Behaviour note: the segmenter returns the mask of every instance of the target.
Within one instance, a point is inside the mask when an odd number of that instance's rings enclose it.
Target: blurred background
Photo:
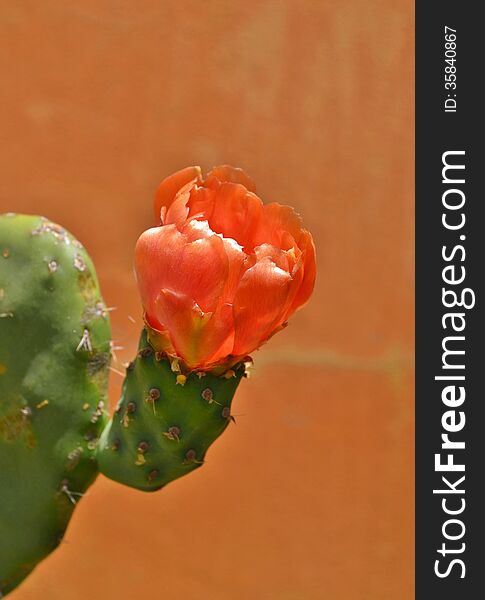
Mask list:
[[[221,162],[241,166],[255,179],[261,198],[294,205],[315,237],[320,268],[312,302],[293,318],[289,327],[256,353],[254,375],[240,386],[235,403],[236,421],[209,452],[205,467],[156,494],[143,494],[100,477],[75,512],[64,543],[11,596],[12,600],[120,600],[159,596],[201,600],[397,600],[413,598],[413,371],[414,9],[412,0],[207,0],[82,0],[0,0],[1,77],[0,108],[0,211],[40,213],[66,226],[84,243],[96,263],[104,295],[112,314],[119,367],[134,354],[142,316],[132,271],[133,248],[138,235],[152,224],[152,198],[159,180],[183,166],[200,163],[204,171]],[[122,379],[112,372],[112,404],[117,400]]]

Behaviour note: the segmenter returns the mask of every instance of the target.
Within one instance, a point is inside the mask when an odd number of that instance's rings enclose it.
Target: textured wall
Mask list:
[[[145,495],[100,478],[75,513],[65,543],[12,596],[12,600],[66,600],[174,597],[192,600],[399,600],[413,597],[413,428],[413,3],[409,0],[210,0],[205,2],[172,0],[42,0],[0,1],[0,138],[0,211],[43,213],[67,226],[84,242],[97,263],[106,300],[118,309],[112,313],[120,364],[133,354],[140,323],[140,310],[132,273],[132,250],[138,234],[151,224],[151,197],[160,178],[187,164],[200,164],[204,169],[222,162],[242,166],[253,176],[263,199],[294,204],[315,236],[320,270],[314,299],[285,330],[257,354],[254,377],[241,385],[236,402],[238,421],[210,451],[205,467],[154,495]],[[113,403],[122,379],[113,373]]]

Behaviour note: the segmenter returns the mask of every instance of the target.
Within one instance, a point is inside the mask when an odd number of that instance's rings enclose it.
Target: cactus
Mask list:
[[[198,167],[182,170],[161,182],[155,203],[158,226],[141,234],[135,250],[135,264],[145,320],[136,357],[127,367],[121,400],[108,424],[105,409],[111,346],[108,312],[101,297],[93,264],[81,244],[64,229],[42,217],[0,214],[0,598],[17,586],[35,566],[60,543],[75,506],[99,472],[116,481],[143,491],[154,491],[201,466],[208,448],[231,422],[231,401],[250,360],[248,355],[286,326],[288,317],[306,303],[312,292],[316,273],[315,250],[311,236],[290,207],[274,204],[264,206],[254,192],[254,183],[240,170],[226,165],[214,168],[204,181]]]
[[[128,365],[121,398],[118,404],[113,418],[103,432],[98,448],[99,469],[103,474],[124,484],[146,491],[158,490],[169,482],[190,472],[202,465],[207,449],[224,430],[231,419],[231,402],[237,387],[245,371],[245,363],[240,363],[219,377],[213,373],[193,372],[186,376],[173,371],[170,362],[153,350],[147,339],[147,332],[143,329],[136,358]]]
[[[76,503],[96,477],[95,446],[106,420],[105,409],[110,351],[110,329],[108,313],[101,297],[93,265],[82,245],[63,228],[39,216],[0,215],[0,597],[13,589],[35,566],[60,543]]]

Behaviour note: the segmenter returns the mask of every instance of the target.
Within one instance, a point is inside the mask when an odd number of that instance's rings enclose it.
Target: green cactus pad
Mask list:
[[[230,408],[235,391],[245,371],[244,363],[234,366],[228,378],[210,374],[190,373],[183,386],[177,383],[177,374],[172,371],[169,361],[156,353],[147,341],[146,331],[143,329],[137,356],[127,369],[122,395],[112,419],[101,436],[98,452],[99,469],[107,477],[143,491],[154,491],[201,466],[208,448],[223,431],[231,420]]]
[[[95,445],[106,422],[104,407],[107,400],[107,377],[111,354],[109,318],[100,293],[93,264],[81,244],[62,228],[41,217],[0,214],[0,597],[10,591],[48,554],[60,543],[75,505],[96,477]]]

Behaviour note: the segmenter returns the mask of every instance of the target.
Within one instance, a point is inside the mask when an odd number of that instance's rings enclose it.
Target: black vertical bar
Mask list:
[[[441,0],[441,2],[416,2],[416,596],[417,600],[485,598],[483,579],[485,574],[484,529],[485,495],[485,395],[482,379],[485,375],[483,299],[485,220],[485,194],[480,188],[485,180],[482,149],[484,126],[482,115],[483,61],[485,53],[483,27],[479,14],[481,3]],[[460,168],[443,169],[443,161]],[[446,349],[465,353],[444,354]]]

